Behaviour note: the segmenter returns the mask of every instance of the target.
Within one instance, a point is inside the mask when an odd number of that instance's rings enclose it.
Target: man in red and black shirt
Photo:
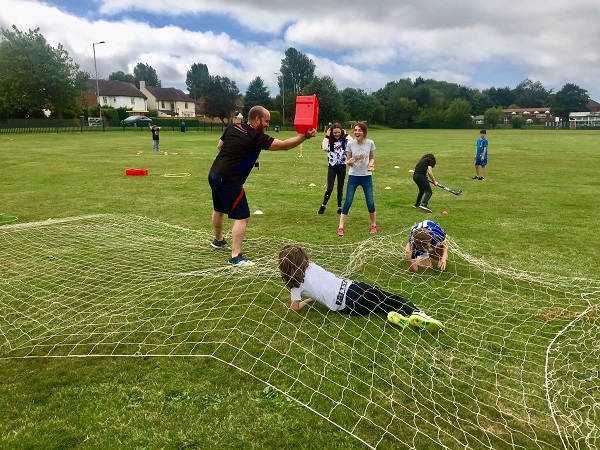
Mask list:
[[[270,114],[268,110],[258,105],[250,109],[247,124],[237,124],[228,127],[221,137],[217,146],[219,152],[209,172],[208,180],[212,190],[213,208],[212,221],[215,237],[211,244],[214,248],[223,249],[227,248],[227,243],[223,236],[223,223],[225,214],[234,221],[232,232],[232,242],[230,263],[237,265],[252,265],[242,254],[242,243],[250,216],[250,212],[243,186],[262,150],[288,150],[296,147],[309,138],[316,136],[316,130],[312,129],[295,137],[284,140],[279,140],[265,134],[264,130],[269,126]]]

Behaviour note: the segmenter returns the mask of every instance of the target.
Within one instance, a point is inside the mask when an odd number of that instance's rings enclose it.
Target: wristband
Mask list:
[[[306,131],[304,134],[306,140],[310,139],[312,136],[309,135],[309,131]]]

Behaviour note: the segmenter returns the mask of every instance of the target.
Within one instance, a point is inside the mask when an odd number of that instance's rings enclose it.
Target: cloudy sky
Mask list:
[[[10,28],[13,24],[23,31],[38,28],[52,46],[61,43],[81,69],[94,75],[93,42],[106,41],[96,47],[98,74],[103,79],[116,70],[131,73],[138,62],[149,64],[155,69],[164,87],[178,87],[185,91],[186,73],[194,63],[206,64],[211,75],[222,75],[234,80],[243,94],[254,77],[261,76],[274,96],[277,92],[277,75],[285,50],[292,46],[315,61],[317,76],[331,76],[339,89],[352,87],[371,92],[399,79],[421,77],[457,83],[481,90],[492,86],[513,88],[526,78],[541,82],[546,89],[559,90],[566,83],[574,83],[587,90],[593,100],[600,101],[600,0],[524,0],[507,2],[466,0],[348,0],[341,2],[322,0],[189,0],[178,2],[159,0],[0,0],[0,28]]]

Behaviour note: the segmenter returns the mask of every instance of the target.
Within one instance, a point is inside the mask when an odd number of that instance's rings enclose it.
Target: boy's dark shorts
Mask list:
[[[212,191],[213,207],[215,211],[227,214],[229,218],[236,220],[242,220],[250,217],[250,212],[243,186],[232,183],[222,178],[210,170],[208,180]]]

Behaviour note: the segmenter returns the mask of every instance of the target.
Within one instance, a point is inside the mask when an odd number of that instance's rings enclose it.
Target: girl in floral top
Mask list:
[[[328,130],[322,144],[322,149],[327,152],[328,158],[327,190],[324,195],[323,202],[318,211],[318,214],[323,214],[334,187],[335,180],[337,179],[337,213],[341,214],[343,191],[346,174],[346,151],[347,143],[353,139],[345,133],[340,124],[334,123]]]

